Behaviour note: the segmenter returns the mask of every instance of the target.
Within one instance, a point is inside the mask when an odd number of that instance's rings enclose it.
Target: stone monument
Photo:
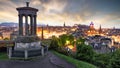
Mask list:
[[[29,6],[29,2],[26,2],[26,7],[21,7],[17,8],[19,19],[19,36],[24,36],[23,31],[24,33],[23,28],[24,28],[23,25],[23,18],[25,15],[25,36],[36,35],[36,21],[37,13],[38,9],[30,7]],[[28,17],[30,17],[30,24],[28,24]]]
[[[29,4],[29,2],[26,2],[26,6],[24,7],[19,7],[15,9],[18,11],[19,26],[19,32],[18,30],[19,33],[15,41],[18,42],[27,42],[25,43],[30,42],[32,42],[33,40],[33,42],[37,40],[39,40],[39,39],[36,34],[37,25],[36,21],[37,23],[36,19],[37,21],[36,17],[37,19],[37,15],[38,9],[30,7]],[[25,17],[25,25],[24,27],[23,21],[23,17]],[[28,20],[30,20],[30,23],[28,23]],[[29,16],[30,19],[28,19]]]
[[[22,7],[16,8],[18,12],[19,24],[19,33],[16,39],[15,40],[15,44],[14,48],[9,48],[9,58],[14,57],[21,57],[26,59],[30,57],[40,56],[41,55],[45,55],[43,54],[47,51],[47,47],[43,46],[45,47],[41,46],[41,42],[39,38],[37,37],[36,32],[37,27],[36,22],[37,13],[38,9],[30,7],[29,6],[29,2],[26,2],[26,7]],[[24,26],[23,22],[23,18],[25,15],[25,27]],[[30,24],[28,24],[28,17],[30,17]],[[25,28],[25,30],[26,31],[22,30]]]

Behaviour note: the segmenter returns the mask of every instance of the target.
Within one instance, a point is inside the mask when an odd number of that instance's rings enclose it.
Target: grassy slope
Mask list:
[[[1,54],[0,52],[0,60],[7,60],[8,58],[7,54],[2,52]]]
[[[93,65],[86,62],[80,61],[76,59],[72,58],[68,56],[66,56],[55,51],[51,51],[56,55],[69,62],[73,64],[78,68],[97,68],[97,67]]]

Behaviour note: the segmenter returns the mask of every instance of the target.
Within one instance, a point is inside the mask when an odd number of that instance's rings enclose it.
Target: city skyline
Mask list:
[[[0,0],[0,23],[3,22],[18,22],[18,18],[17,11],[14,9],[18,7],[18,6],[23,7],[21,6],[26,6],[25,3],[26,1],[30,2],[30,7],[32,6],[39,9],[38,16],[37,15],[38,20],[37,23],[41,24],[58,25],[63,25],[65,21],[66,25],[82,24],[89,25],[91,21],[93,22],[96,28],[99,28],[100,24],[103,28],[111,28],[113,27],[120,28],[120,24],[119,26],[120,20],[120,10],[119,6],[120,1],[118,0],[18,0],[3,0],[5,1]]]

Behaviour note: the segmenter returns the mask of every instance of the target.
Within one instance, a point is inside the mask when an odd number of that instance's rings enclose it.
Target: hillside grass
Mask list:
[[[55,51],[52,51],[54,54],[63,59],[73,64],[78,68],[98,68],[96,66],[86,62],[78,60],[73,58],[59,53]]]
[[[7,53],[1,52],[0,55],[0,60],[8,60],[9,59],[7,55]]]

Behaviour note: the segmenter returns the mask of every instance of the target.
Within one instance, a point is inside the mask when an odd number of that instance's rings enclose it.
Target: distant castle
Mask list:
[[[89,26],[88,32],[87,33],[89,36],[98,35],[102,34],[102,29],[100,24],[100,26],[98,30],[97,31],[94,27],[94,23],[92,21]]]

